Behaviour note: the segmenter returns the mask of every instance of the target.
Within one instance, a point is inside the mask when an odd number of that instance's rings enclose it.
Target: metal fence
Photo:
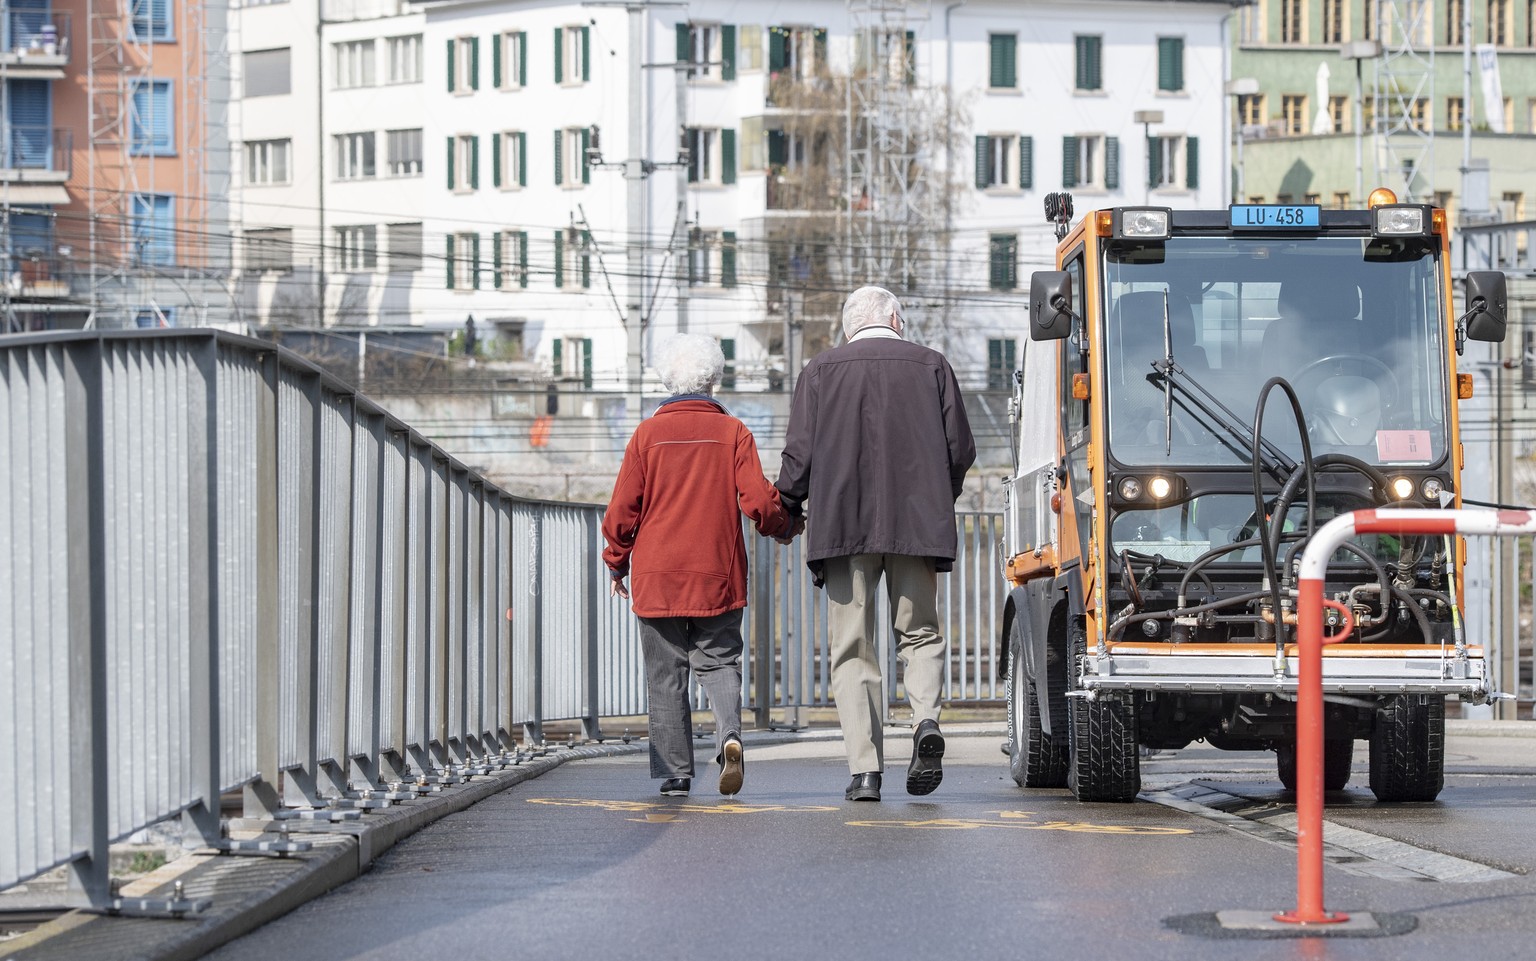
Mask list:
[[[519,738],[539,738],[546,721],[573,720],[597,737],[601,718],[644,714],[646,707],[637,625],[626,604],[610,596],[600,554],[601,506],[529,501],[499,489],[348,387],[271,344],[210,331],[148,330],[24,335],[0,339],[0,467],[9,495],[0,516],[0,664],[0,794],[0,888],[65,864],[94,904],[109,901],[108,845],[158,821],[181,814],[209,844],[220,844],[220,794],[243,789],[248,814],[272,816],[386,802],[364,796],[394,782],[450,779],[500,756]],[[810,585],[800,542],[786,547],[754,536],[746,691],[760,722],[798,724],[800,708],[830,705],[824,596]],[[961,556],[940,597],[953,654],[948,694],[955,700],[988,701],[1000,697],[994,669],[1001,602],[997,514],[967,514],[960,518]]]

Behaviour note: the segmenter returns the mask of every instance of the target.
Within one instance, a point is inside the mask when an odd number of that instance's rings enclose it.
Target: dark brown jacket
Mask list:
[[[962,490],[965,475],[975,458],[975,446],[954,372],[942,353],[896,338],[862,337],[820,354],[804,368],[796,387],[777,486],[787,510],[796,515],[808,511],[807,560],[819,584],[822,559],[868,553],[885,553],[936,558],[939,570],[950,570],[957,550],[954,504]]]

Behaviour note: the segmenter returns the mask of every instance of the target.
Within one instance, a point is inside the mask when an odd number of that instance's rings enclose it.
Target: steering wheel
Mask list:
[[[1289,380],[1298,385],[1315,376],[1320,380],[1330,376],[1336,376],[1354,373],[1346,368],[1330,371],[1322,370],[1328,365],[1343,365],[1351,363],[1358,363],[1375,371],[1375,375],[1368,373],[1362,376],[1367,376],[1388,388],[1383,399],[1383,408],[1389,408],[1395,405],[1399,394],[1399,383],[1390,366],[1374,356],[1354,353],[1339,353],[1325,356],[1306,364]]]

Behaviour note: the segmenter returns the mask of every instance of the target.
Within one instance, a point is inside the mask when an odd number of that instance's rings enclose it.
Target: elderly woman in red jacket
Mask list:
[[[716,760],[721,766],[719,793],[734,796],[743,785],[744,763],[740,732],[741,698],[742,616],[746,601],[746,555],[739,514],[748,516],[761,534],[783,538],[791,533],[791,522],[774,487],[765,479],[752,433],[708,394],[723,373],[724,359],[717,342],[707,336],[683,334],[664,344],[656,368],[671,395],[636,431],[627,446],[603,524],[604,560],[612,574],[611,593],[630,599],[639,619],[648,690],[651,776],[663,779],[662,795],[687,796],[694,771],[688,680],[690,666],[707,694],[716,719]]]

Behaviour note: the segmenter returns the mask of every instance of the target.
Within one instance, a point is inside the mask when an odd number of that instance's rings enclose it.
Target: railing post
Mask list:
[[[600,581],[598,567],[601,555],[599,540],[598,518],[588,510],[582,514],[586,536],[585,556],[582,561],[584,609],[584,638],[582,648],[586,662],[583,670],[584,698],[583,736],[588,739],[602,740],[599,717],[600,708],[598,609],[605,586]]]
[[[543,671],[544,609],[543,586],[544,575],[543,540],[543,521],[545,510],[541,505],[531,512],[530,525],[533,541],[530,557],[534,567],[531,579],[531,587],[533,594],[533,619],[531,627],[531,720],[524,724],[524,742],[538,742],[543,740]]]
[[[279,593],[278,470],[278,401],[281,379],[276,355],[268,352],[261,360],[263,388],[255,425],[255,461],[261,476],[255,487],[257,578],[255,678],[254,682],[256,730],[254,736],[258,780],[246,785],[243,792],[243,815],[249,818],[268,817],[283,806],[276,790],[279,762],[279,679],[280,675],[279,614],[281,602]]]
[[[753,713],[755,726],[760,730],[766,730],[771,722],[774,671],[774,581],[777,570],[775,543],[764,537],[755,537],[752,541],[754,549],[752,610],[753,636]]]
[[[219,668],[219,591],[218,568],[219,545],[218,356],[218,342],[210,337],[192,350],[189,359],[201,382],[201,390],[192,392],[187,410],[189,465],[191,481],[188,487],[188,569],[192,574],[187,590],[190,609],[188,613],[188,743],[192,754],[190,766],[194,800],[182,819],[208,844],[215,844],[221,836]]]

